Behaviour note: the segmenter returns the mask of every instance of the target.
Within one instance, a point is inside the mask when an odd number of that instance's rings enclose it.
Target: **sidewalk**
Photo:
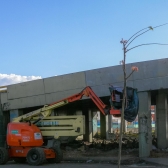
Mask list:
[[[149,163],[159,164],[160,165],[167,166],[168,168],[168,158],[143,158],[143,160]]]
[[[168,158],[142,158],[142,159],[138,157],[134,157],[124,156],[123,158],[122,156],[121,163],[122,165],[126,165],[137,164],[144,162],[148,163],[149,164],[156,164],[164,166],[167,166],[168,168]],[[95,162],[102,163],[109,162],[107,163],[117,164],[118,162],[118,157],[77,157],[73,158],[69,157],[65,157],[64,159],[63,157],[63,161],[78,162],[88,162],[86,163]]]

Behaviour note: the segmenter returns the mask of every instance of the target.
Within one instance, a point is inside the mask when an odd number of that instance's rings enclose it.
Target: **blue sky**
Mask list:
[[[139,30],[145,27],[159,25],[164,23],[168,23],[168,0],[142,0],[140,1],[134,0],[52,0],[0,0],[0,55],[1,61],[0,70],[0,74],[6,74],[9,78],[11,73],[20,76],[32,76],[44,78],[59,75],[105,67],[110,66],[119,65],[119,63],[123,58],[122,46],[120,43],[121,38],[127,39]],[[167,58],[168,54],[168,46],[158,46],[154,45],[137,48],[127,53],[127,63],[138,62],[163,58]],[[153,42],[168,43],[168,25],[151,31],[135,40],[131,47],[139,44]],[[0,80],[2,79],[0,75]]]

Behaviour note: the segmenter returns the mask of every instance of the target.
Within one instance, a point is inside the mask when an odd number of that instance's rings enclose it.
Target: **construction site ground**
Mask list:
[[[92,143],[90,143],[86,141],[80,140],[76,140],[70,143],[60,145],[63,152],[63,161],[59,164],[50,164],[46,162],[44,165],[38,166],[39,167],[54,167],[61,168],[72,167],[76,168],[80,167],[81,168],[85,167],[90,168],[102,168],[100,167],[108,168],[110,167],[117,168],[118,158],[118,141],[117,139],[109,140],[103,140],[98,138],[94,138]],[[164,168],[168,167],[168,149],[158,149],[154,146],[153,145],[153,149],[150,154],[150,157],[146,158],[139,158],[138,141],[137,139],[133,138],[124,138],[123,141],[122,157],[121,162],[121,168],[135,167],[144,168],[151,167],[160,168]],[[13,161],[11,161],[4,165],[2,166],[5,167],[19,168],[24,167],[30,167],[28,164],[17,164]],[[31,166],[31,167],[35,167],[36,166]]]
[[[66,162],[81,163],[106,163],[110,164],[117,165],[118,159],[118,141],[116,140],[110,140],[94,139],[92,143],[89,143],[85,141],[75,141],[64,146],[62,146],[63,153],[64,155],[64,161]],[[138,140],[134,138],[129,140],[125,138],[124,140],[123,138],[123,143],[122,154],[121,165],[134,165],[135,167],[139,165],[141,167],[146,165],[154,166],[152,165],[159,166],[164,166],[168,167],[168,150],[164,149],[160,150],[153,146],[154,149],[150,152],[150,157],[146,158],[139,158],[138,141]]]

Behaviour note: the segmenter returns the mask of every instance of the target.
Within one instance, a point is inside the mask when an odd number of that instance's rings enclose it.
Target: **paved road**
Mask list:
[[[77,168],[117,168],[117,165],[114,165],[106,163],[77,163],[65,162],[58,164],[44,164],[40,166],[31,166],[27,164],[17,164],[14,162],[8,162],[7,164],[2,166],[4,168],[72,168],[70,167]],[[142,164],[140,165],[122,165],[121,168],[167,168],[164,166],[152,165]]]

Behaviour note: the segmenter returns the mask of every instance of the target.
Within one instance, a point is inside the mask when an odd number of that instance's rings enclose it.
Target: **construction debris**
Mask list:
[[[97,138],[93,138],[93,142],[91,143],[86,141],[80,140],[74,140],[73,142],[66,144],[62,145],[62,148],[65,156],[74,157],[78,156],[81,157],[87,157],[91,156],[98,157],[104,156],[103,157],[111,156],[112,157],[117,157],[118,155],[119,138],[116,134],[113,139],[108,140]],[[124,135],[124,137],[122,140],[122,154],[123,156],[127,156],[138,157],[139,155],[139,145],[138,136]],[[163,156],[167,157],[168,155],[168,149],[157,149],[157,139],[153,136],[152,142],[152,146],[151,157],[163,157]]]

